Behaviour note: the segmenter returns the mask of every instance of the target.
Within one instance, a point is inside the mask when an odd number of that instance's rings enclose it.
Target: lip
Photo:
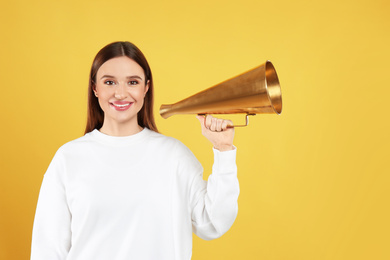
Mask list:
[[[124,101],[118,101],[110,103],[110,106],[114,108],[115,110],[120,111],[125,111],[129,109],[133,103],[134,102]]]

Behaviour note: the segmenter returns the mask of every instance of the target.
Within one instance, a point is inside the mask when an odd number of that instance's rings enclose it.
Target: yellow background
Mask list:
[[[117,40],[129,40],[139,46],[149,60],[154,75],[156,91],[155,114],[160,131],[184,142],[204,165],[207,177],[212,164],[211,147],[201,134],[197,120],[192,116],[176,116],[166,120],[159,117],[157,108],[164,103],[172,103],[257,66],[269,59],[275,65],[282,86],[283,110],[281,115],[258,115],[252,118],[249,127],[236,130],[235,144],[238,148],[238,161],[241,192],[239,199],[239,214],[231,230],[221,238],[213,241],[194,240],[193,259],[264,259],[268,260],[307,259],[390,259],[389,152],[390,35],[389,2],[384,0],[269,1],[257,0],[225,1],[205,0],[189,1],[169,0],[117,1],[14,0],[2,2],[0,10],[0,123],[1,152],[0,157],[0,259],[29,259],[31,232],[37,198],[43,175],[56,150],[63,144],[82,135],[86,118],[86,93],[88,74],[93,57],[104,45]]]

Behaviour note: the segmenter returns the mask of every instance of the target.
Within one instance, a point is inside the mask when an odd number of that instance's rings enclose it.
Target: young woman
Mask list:
[[[94,59],[89,80],[88,117],[85,135],[62,146],[55,155],[44,177],[38,201],[33,230],[31,260],[127,260],[132,259],[187,260],[192,258],[192,232],[206,240],[218,238],[232,226],[237,214],[237,201],[239,190],[235,160],[236,152],[233,142],[234,130],[226,126],[232,122],[211,117],[198,117],[203,133],[214,146],[214,163],[212,172],[207,182],[202,179],[202,167],[195,157],[181,142],[158,133],[153,116],[153,81],[151,71],[145,57],[137,47],[128,42],[114,42],[103,48]]]

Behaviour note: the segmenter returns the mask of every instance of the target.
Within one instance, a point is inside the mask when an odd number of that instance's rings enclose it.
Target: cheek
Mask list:
[[[110,94],[105,91],[100,90],[102,89],[97,88],[97,97],[100,108],[104,111],[105,111],[108,106],[109,108],[109,103],[108,103],[110,98]]]
[[[104,100],[109,99],[112,95],[111,91],[109,89],[97,86],[96,88],[97,96],[98,94],[98,99],[103,101]]]
[[[106,109],[107,105],[107,101],[106,103],[100,96],[98,99],[98,101],[99,105],[102,111],[103,109],[103,112],[106,112],[107,108]]]
[[[138,90],[137,91],[137,92],[133,94],[135,98],[139,101],[137,102],[143,102],[143,100],[145,96],[145,89],[143,88]]]

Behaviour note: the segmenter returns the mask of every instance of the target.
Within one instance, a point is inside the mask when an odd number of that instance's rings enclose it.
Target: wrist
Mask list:
[[[214,146],[214,149],[221,151],[221,152],[226,151],[234,150],[234,146],[232,145],[220,145],[218,146]]]

